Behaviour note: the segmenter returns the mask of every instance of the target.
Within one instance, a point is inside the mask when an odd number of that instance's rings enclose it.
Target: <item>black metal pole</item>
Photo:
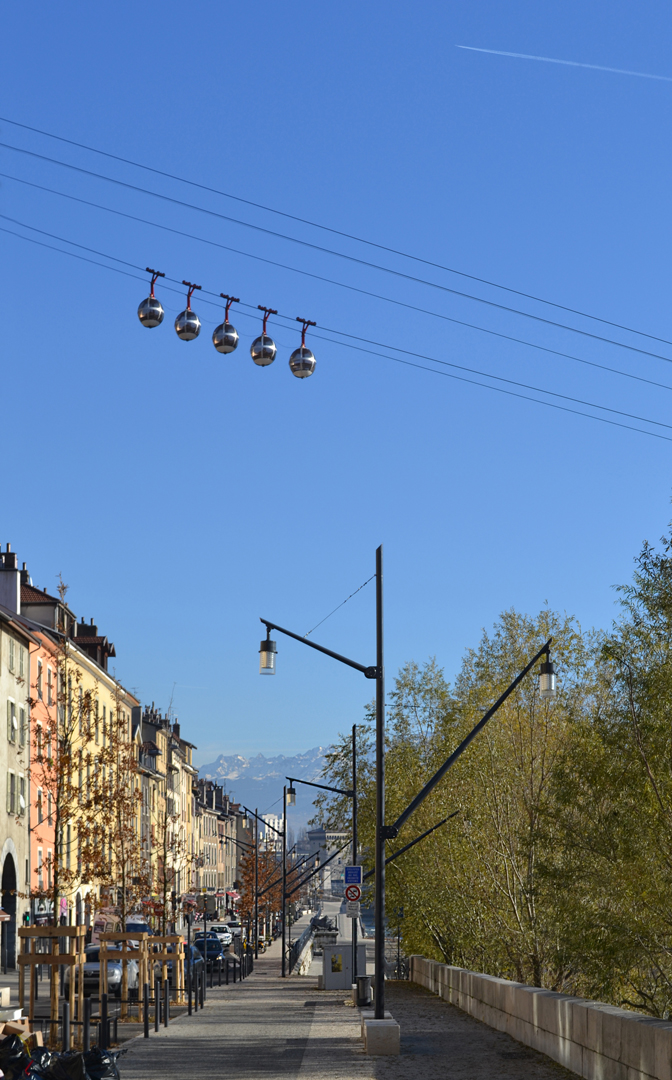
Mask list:
[[[63,1053],[67,1053],[70,1049],[70,1004],[68,1000],[63,1000],[62,1019],[62,1049]]]
[[[91,1016],[92,998],[89,996],[84,998],[83,1029],[83,1051],[87,1053],[90,1049],[90,1026]]]
[[[281,976],[286,978],[286,838],[286,794],[287,790],[286,785],[283,788],[283,820],[282,843],[282,951]]]
[[[143,1023],[144,1031],[143,1029],[144,1038],[149,1038],[149,985],[146,981],[143,985]]]
[[[352,853],[352,865],[357,865],[358,855],[357,816],[357,786],[356,763],[356,725],[353,725],[352,732]],[[357,918],[351,919],[352,927],[352,981],[356,985],[357,977]]]
[[[160,979],[158,975],[156,975],[154,981],[154,1028],[155,1032],[159,1032],[160,1018]]]
[[[376,806],[375,861],[376,874],[375,891],[375,1019],[382,1020],[385,1016],[384,962],[385,878],[385,843],[384,828],[385,806],[385,765],[384,761],[385,743],[383,636],[383,569],[381,544],[376,551]]]
[[[255,810],[255,901],[254,914],[255,936],[255,958],[258,958],[259,915],[258,908],[258,862],[259,846],[258,811],[258,807]]]
[[[101,996],[100,1005],[100,1033],[99,1044],[102,1049],[107,1049],[108,1041],[108,995],[104,992]]]
[[[170,1005],[169,990],[169,983],[168,979],[165,979],[163,985],[164,995],[163,1010],[164,1014],[163,1018],[164,1022],[164,1027],[168,1028],[169,1022]]]

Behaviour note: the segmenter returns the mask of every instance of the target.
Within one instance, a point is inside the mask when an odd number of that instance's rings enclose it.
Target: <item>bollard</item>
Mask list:
[[[203,970],[200,974],[200,1006],[201,1010],[203,1010],[205,998],[205,971]]]
[[[221,982],[222,962],[222,958],[220,955],[218,962],[218,986],[221,987]]]
[[[225,963],[225,985],[228,986],[229,982],[229,956],[227,952]]]
[[[207,997],[207,957],[204,957],[204,965],[202,973],[201,984],[201,1008],[203,1008],[203,1003]]]
[[[144,1032],[144,1038],[149,1038],[149,986],[146,981],[143,986],[143,1010]]]
[[[34,996],[35,1000],[38,1000],[39,994],[38,969],[38,965],[35,965],[34,970]]]
[[[83,1027],[83,1034],[82,1038],[83,1042],[83,1051],[87,1053],[90,1049],[90,1037],[91,1015],[92,1000],[91,997],[85,997],[84,1000]]]
[[[100,1027],[99,1046],[103,1049],[107,1049],[108,1033],[108,997],[106,993],[102,993],[100,1001]]]
[[[155,1032],[159,1032],[160,1018],[160,981],[158,976],[155,976],[154,985],[154,1028]]]
[[[164,982],[164,995],[163,1014],[164,1027],[167,1028],[169,1024],[170,1004],[170,998],[169,993],[170,991],[168,978]]]
[[[209,976],[210,978],[209,985],[212,990],[213,986],[214,964],[214,958],[210,963],[210,967]]]
[[[62,1052],[67,1053],[70,1049],[70,1004],[68,1000],[63,1000],[62,1025]]]
[[[192,995],[191,962],[187,966],[186,976],[187,992],[187,999],[188,1015],[192,1015]]]

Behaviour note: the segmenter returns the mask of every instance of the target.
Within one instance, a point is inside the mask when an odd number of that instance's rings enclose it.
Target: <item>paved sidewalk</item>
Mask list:
[[[209,990],[205,1010],[178,1019],[157,1034],[133,1040],[120,1061],[122,1080],[190,1080],[222,1075],[237,1080],[268,1080],[269,1076],[303,1080],[519,1080],[570,1080],[572,1075],[539,1054],[494,1031],[411,983],[387,984],[388,1007],[402,1026],[402,1052],[398,1058],[369,1058],[363,1052],[358,1011],[346,1003],[346,991],[318,992],[313,977],[296,977],[280,980],[279,941],[256,963],[254,973],[243,982]]]

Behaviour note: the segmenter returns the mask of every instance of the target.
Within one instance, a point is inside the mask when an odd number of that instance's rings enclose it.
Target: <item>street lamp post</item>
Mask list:
[[[277,648],[276,643],[270,637],[271,630],[275,630],[333,658],[363,673],[367,679],[376,679],[376,821],[375,854],[376,881],[375,888],[375,1019],[384,1019],[385,1010],[384,997],[384,924],[385,902],[385,842],[387,838],[384,822],[385,799],[384,744],[385,701],[384,693],[383,604],[383,571],[382,544],[376,550],[376,666],[365,666],[265,619],[261,619],[267,630],[267,636],[260,646],[260,674],[275,674]],[[284,971],[284,953],[283,949],[283,975]]]
[[[287,793],[290,806],[295,804],[295,791],[293,785],[299,783],[329,791],[348,797],[352,799],[352,864],[357,866],[358,850],[357,823],[357,786],[356,763],[356,734],[357,726],[353,724],[352,731],[352,789],[346,790],[326,785],[290,777],[285,778],[291,783]],[[353,982],[356,982],[357,974],[357,919],[352,919],[352,939],[353,955],[352,962]]]
[[[244,806],[244,813],[255,818],[255,958],[258,958],[258,901],[259,897],[258,884],[258,822],[263,820],[265,828],[269,828],[282,837],[283,833],[276,829],[258,815],[258,807],[254,812]],[[283,929],[284,927],[284,898],[283,900]]]

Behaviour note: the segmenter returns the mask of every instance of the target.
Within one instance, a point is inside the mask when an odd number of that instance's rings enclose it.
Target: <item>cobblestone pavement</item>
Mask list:
[[[407,982],[386,984],[386,1006],[401,1026],[401,1055],[397,1058],[375,1058],[373,1076],[379,1080],[497,1080],[571,1080],[575,1076],[543,1055],[518,1043],[509,1036],[492,1029],[415,984]]]
[[[241,984],[209,991],[205,1009],[190,1017],[184,1016],[148,1039],[135,1039],[120,1062],[122,1080],[190,1080],[211,1075],[254,1080],[283,1077],[299,1080],[510,1080],[567,1080],[573,1075],[539,1054],[494,1031],[411,983],[387,984],[388,1006],[402,1029],[402,1054],[397,1058],[369,1058],[363,1052],[358,1011],[347,1003],[345,991],[318,992],[313,977],[279,979],[278,943],[255,966],[255,972]]]

